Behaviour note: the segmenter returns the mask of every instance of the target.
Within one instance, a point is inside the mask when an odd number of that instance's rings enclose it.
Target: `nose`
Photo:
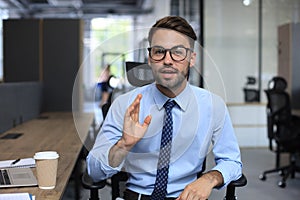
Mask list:
[[[172,59],[170,50],[167,50],[166,53],[164,60],[165,64],[166,62],[167,64],[172,63],[173,59]]]

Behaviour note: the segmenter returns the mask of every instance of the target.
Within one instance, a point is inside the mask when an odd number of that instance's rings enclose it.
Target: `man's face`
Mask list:
[[[162,60],[158,61],[154,60],[149,55],[149,64],[151,67],[157,84],[160,89],[166,88],[176,94],[182,91],[186,86],[189,67],[193,66],[195,62],[195,53],[189,50],[183,49],[186,48],[191,49],[187,36],[184,35],[176,31],[165,29],[159,29],[153,35],[151,43],[151,47],[161,47],[164,49],[172,49],[172,55],[175,60],[172,59],[169,51],[166,52],[165,56]],[[180,61],[176,61],[176,59],[181,60],[176,58],[177,51],[176,47],[183,47],[179,53],[183,52],[185,54],[186,52],[186,58]],[[155,53],[160,51],[151,52],[153,56]]]

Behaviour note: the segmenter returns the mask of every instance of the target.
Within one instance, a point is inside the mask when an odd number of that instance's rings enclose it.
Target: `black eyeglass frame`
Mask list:
[[[151,47],[148,47],[147,49],[149,53],[150,58],[154,60],[155,61],[160,61],[164,59],[165,59],[166,55],[166,54],[168,51],[173,61],[178,61],[176,62],[183,61],[185,58],[186,60],[187,54],[188,56],[188,51],[191,51],[192,54],[193,50],[193,49],[182,46],[175,46],[171,48],[167,49],[163,47],[159,46],[155,46]],[[186,53],[183,59],[177,60],[173,58],[172,54],[172,50],[176,49],[177,48],[182,48],[186,50]],[[160,59],[154,59],[152,56],[151,52],[152,48],[154,48],[155,47],[160,48],[164,50],[164,54],[162,58]]]

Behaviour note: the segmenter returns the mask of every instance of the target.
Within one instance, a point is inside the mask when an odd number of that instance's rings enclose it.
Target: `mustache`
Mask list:
[[[170,72],[177,73],[178,71],[179,70],[170,65],[163,65],[158,71],[163,73],[164,72]]]

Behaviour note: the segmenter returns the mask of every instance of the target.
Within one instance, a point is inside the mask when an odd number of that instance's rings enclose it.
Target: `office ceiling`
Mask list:
[[[0,7],[3,9],[8,9],[10,14],[17,15],[21,17],[52,17],[50,18],[57,17],[72,17],[91,18],[104,16],[111,15],[137,15],[146,14],[152,12],[153,6],[153,0],[0,0]]]

